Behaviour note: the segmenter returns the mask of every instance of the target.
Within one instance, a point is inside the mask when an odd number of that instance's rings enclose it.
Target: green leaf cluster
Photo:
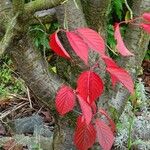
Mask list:
[[[123,12],[123,8],[124,0],[113,0],[112,3],[112,10],[117,16],[120,20],[122,19],[123,15],[122,16]]]
[[[22,94],[26,91],[25,90],[24,84],[22,80],[18,78],[18,75],[12,70],[14,69],[12,63],[12,62],[9,58],[8,56],[4,56],[0,61],[1,68],[0,69],[0,97],[6,97],[11,94]]]

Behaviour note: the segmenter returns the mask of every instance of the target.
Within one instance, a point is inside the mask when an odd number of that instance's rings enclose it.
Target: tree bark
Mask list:
[[[53,8],[57,6],[62,4],[65,0],[35,0],[37,1],[32,1],[26,4],[25,5],[24,9],[26,10],[24,10],[26,14],[31,14],[29,15],[36,13],[34,12],[39,11],[45,9]]]
[[[37,98],[41,101],[50,106],[52,107],[50,108],[54,108],[54,104],[53,100],[55,96],[55,94],[58,89],[63,83],[63,81],[58,78],[56,74],[50,73],[47,67],[46,63],[39,52],[35,48],[33,43],[25,33],[18,36],[18,34],[12,41],[9,48],[7,50],[9,53],[20,75],[25,82],[26,84]]]
[[[2,30],[6,30],[7,25],[9,21],[10,17],[12,17],[11,13],[12,14],[10,7],[11,9],[11,2],[9,0],[3,1],[5,0],[1,0],[0,3],[0,19],[1,17],[0,22],[0,33]]]
[[[80,27],[86,27],[86,21],[84,17],[84,15],[82,11],[82,8],[80,0],[76,0],[76,4],[74,0],[70,0],[65,3],[66,4],[61,5],[56,8],[56,13],[58,21],[62,29],[63,28],[67,28],[67,30],[74,30]],[[78,76],[81,71],[87,69],[87,68],[78,56],[75,54],[70,45],[65,34],[64,33],[60,33],[59,36],[60,39],[63,44],[63,45],[66,50],[70,55],[73,59],[73,60],[74,61],[70,62],[61,58],[58,58],[57,65],[58,74],[63,78],[64,78],[70,82],[68,83],[75,87],[76,85],[76,80]]]
[[[84,11],[88,26],[96,31],[101,34],[104,39],[106,38],[106,33],[108,17],[109,12],[111,3],[111,0],[104,0],[106,1],[100,0],[85,0],[87,1],[81,0],[82,2],[83,9]]]

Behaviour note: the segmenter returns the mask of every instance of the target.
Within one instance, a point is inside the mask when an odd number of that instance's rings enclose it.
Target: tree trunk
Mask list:
[[[58,89],[64,82],[60,77],[64,78],[70,84],[75,87],[75,82],[76,78],[81,71],[87,69],[83,63],[73,52],[69,44],[65,35],[60,33],[59,37],[63,43],[69,54],[75,59],[73,63],[63,61],[59,59],[58,64],[59,77],[55,74],[51,73],[48,69],[45,61],[42,57],[40,53],[33,45],[34,45],[29,35],[27,35],[29,23],[33,17],[32,15],[35,11],[50,8],[62,4],[61,6],[56,8],[57,18],[62,28],[64,27],[70,30],[73,30],[80,27],[87,27],[87,24],[92,28],[96,30],[103,36],[105,40],[107,39],[106,28],[108,12],[111,2],[111,0],[101,1],[103,0],[68,0],[62,5],[63,0],[54,1],[44,1],[36,0],[25,5],[21,11],[25,11],[20,13],[20,10],[16,10],[15,9],[15,13],[19,11],[19,18],[17,18],[17,26],[13,27],[14,34],[8,46],[7,51],[12,59],[20,75],[32,92],[37,99],[42,102],[47,106],[53,109],[54,108],[54,104],[53,100]],[[137,27],[130,25],[127,31],[125,38],[125,42],[127,46],[136,56],[128,58],[123,58],[120,63],[131,73],[135,79],[141,64],[150,39],[142,30]],[[101,105],[106,105],[106,109],[109,110],[110,106],[114,108],[119,115],[121,114],[127,101],[129,94],[120,84],[113,93],[112,90],[106,90],[100,101]],[[0,5],[0,16],[2,19],[0,22],[0,36],[2,37],[5,33],[9,23],[9,19],[16,15],[11,12],[14,12],[10,6],[5,0],[1,0]],[[149,0],[139,0],[133,3],[133,11],[136,17],[140,15],[147,10],[144,8],[150,8]],[[67,143],[60,148],[61,150],[74,148],[72,141],[72,133],[68,128],[63,131],[67,131],[68,141],[70,144]],[[54,145],[58,145],[57,141],[62,141],[57,139],[57,137],[63,138],[64,133],[62,130],[57,130],[54,138],[56,142]],[[100,62],[102,70],[98,70],[98,72],[103,78],[107,83],[108,81],[105,75],[105,67]],[[90,52],[90,64],[94,64],[97,59],[97,54]],[[24,19],[20,17],[23,12],[23,15],[27,14],[27,16],[24,21]],[[20,27],[25,27],[23,31],[20,31]],[[37,2],[36,8],[32,6]],[[8,11],[4,9],[9,7]],[[111,99],[111,103],[107,101]],[[65,72],[63,69],[60,68],[65,68]],[[1,11],[3,9],[6,11]],[[61,131],[63,134],[60,134]],[[44,4],[41,2],[45,2]],[[54,146],[56,150],[57,148]]]
[[[36,50],[32,41],[26,35],[22,35],[21,33],[20,38],[18,36],[13,39],[11,44],[9,45],[12,46],[8,48],[8,51],[12,59],[15,66],[16,66],[17,70],[20,74],[20,75],[32,92],[36,97],[36,98],[50,106],[53,106],[50,108],[54,108],[54,104],[53,100],[55,96],[55,94],[58,89],[63,83],[63,81],[58,78],[56,74],[50,73],[47,67],[47,65],[43,58],[38,50]]]

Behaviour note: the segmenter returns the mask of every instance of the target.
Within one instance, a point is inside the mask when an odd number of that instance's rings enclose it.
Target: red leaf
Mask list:
[[[118,66],[115,62],[115,61],[111,59],[111,58],[107,56],[103,56],[102,58],[107,66],[108,67],[118,67]]]
[[[150,13],[144,13],[142,16],[145,20],[150,21]]]
[[[100,108],[98,112],[105,116],[109,122],[109,123],[111,127],[112,132],[114,132],[116,129],[114,121],[112,120],[105,110],[104,110]]]
[[[112,81],[112,85],[114,86],[118,80],[119,81],[132,93],[134,92],[134,85],[132,79],[128,73],[128,72],[121,68],[110,58],[106,56],[103,56],[102,58],[105,62],[107,66],[106,70],[110,73]]]
[[[79,116],[77,120],[77,126],[75,132],[74,138],[74,142],[78,150],[89,150],[87,149],[91,148],[95,141],[96,137],[96,132],[94,126],[91,124],[87,125],[82,116]]]
[[[97,136],[99,144],[100,144],[103,149],[104,150],[110,150],[112,146],[114,141],[114,137],[112,132],[110,128],[102,121],[98,119],[97,119],[95,123],[96,127]]]
[[[116,77],[111,74],[112,87],[114,88],[118,80]]]
[[[117,67],[118,68],[117,64],[109,57],[107,56],[103,56],[102,58],[107,66],[107,67],[111,67],[109,68],[113,67]],[[114,87],[117,81],[118,81],[116,77],[112,75],[111,74],[112,86]]]
[[[148,31],[146,32],[150,34],[150,24],[146,24],[142,23],[139,25],[144,29],[142,30]]]
[[[91,121],[92,117],[92,110],[90,106],[88,105],[90,104],[88,104],[84,101],[80,95],[77,95],[80,106],[84,117],[87,125],[89,125]]]
[[[119,25],[120,24],[116,24],[115,27],[115,31],[114,36],[117,41],[117,46],[116,47],[119,53],[124,56],[133,56],[133,55],[126,47],[121,36]]]
[[[102,94],[103,90],[103,83],[100,77],[95,73],[91,71],[84,71],[79,77],[77,83],[77,90],[79,94],[87,103],[91,105],[93,102],[94,101]]]
[[[77,55],[78,56],[83,60],[85,64],[88,64],[88,47],[84,42],[76,33],[72,32],[66,32],[67,37],[69,42],[70,42],[70,44]]]
[[[70,87],[63,85],[59,91],[57,93],[55,103],[57,111],[62,115],[63,115],[72,110],[75,105],[75,95],[73,91]]]
[[[105,53],[105,44],[103,38],[95,31],[91,29],[87,28],[80,28],[76,30],[77,32],[88,46],[90,48],[93,50],[94,50],[100,54],[100,55],[104,55]]]
[[[58,55],[65,58],[70,58],[70,56],[66,51],[59,40],[58,35],[57,37],[57,32],[53,33],[50,37],[50,41],[49,44],[53,51]]]
[[[129,91],[130,92],[133,94],[134,92],[134,85],[131,77],[128,73],[128,72],[123,69],[118,67],[119,68],[113,67],[107,67],[107,69],[106,70],[110,73],[111,77],[111,79],[114,79],[112,81],[113,85],[118,81],[120,81]]]

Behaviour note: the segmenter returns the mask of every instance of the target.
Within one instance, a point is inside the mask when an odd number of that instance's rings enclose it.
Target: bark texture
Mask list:
[[[9,0],[3,1],[4,0],[0,1],[0,19],[1,17],[0,22],[0,32],[5,29],[6,29],[7,25],[7,23],[8,23],[10,18],[12,17],[11,13],[12,13],[10,8],[11,6],[11,2]]]
[[[100,0],[81,0],[82,2],[83,9],[84,11],[88,26],[93,29],[100,33],[103,37],[105,40],[106,32],[107,24],[109,11],[111,3],[111,0],[104,0],[106,1]]]
[[[11,47],[8,48],[8,52],[9,52],[14,64],[15,64],[18,71],[19,71],[20,75],[23,79],[27,85],[36,97],[41,101],[50,105],[52,105],[54,104],[52,100],[54,99],[55,95],[55,94],[58,89],[63,83],[64,82],[57,78],[57,76],[49,72],[49,71],[46,64],[39,51],[35,49],[34,45],[30,39],[25,35],[20,35],[20,38],[17,36],[12,40]],[[54,108],[54,106],[53,106],[50,108]],[[51,104],[50,102],[51,100]]]
[[[37,1],[32,1],[26,4],[25,5],[24,9],[25,9],[26,14],[34,14],[35,12],[40,10],[52,8],[57,6],[63,3],[65,1],[63,0],[35,0]]]
[[[56,8],[56,12],[59,24],[60,24],[61,28],[66,28],[69,30],[74,30],[80,27],[85,27],[87,26],[86,21],[84,15],[82,11],[82,7],[80,1],[81,0],[77,0],[76,3],[72,0],[69,1],[68,1],[63,5],[61,5]],[[58,72],[61,77],[67,79],[72,86],[75,86],[76,79],[80,72],[83,70],[87,69],[87,68],[78,56],[75,54],[70,45],[65,34],[64,33],[60,33],[59,36],[60,39],[63,44],[63,45],[67,51],[73,59],[73,60],[74,61],[70,62],[61,58],[58,58],[57,65]]]

